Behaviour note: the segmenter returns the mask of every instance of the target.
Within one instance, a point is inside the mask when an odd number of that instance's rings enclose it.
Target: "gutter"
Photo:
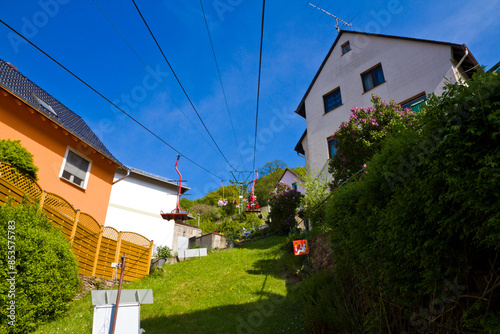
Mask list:
[[[120,169],[121,167],[122,169],[127,171],[127,174],[124,176],[113,182],[112,185],[113,185],[119,182],[120,181],[121,181],[129,176],[131,172],[130,168],[126,168],[126,169],[122,167],[120,165]]]
[[[456,70],[458,70],[458,69],[463,62],[469,54],[469,52],[468,48],[465,48],[465,53],[461,60],[459,62],[455,67]]]

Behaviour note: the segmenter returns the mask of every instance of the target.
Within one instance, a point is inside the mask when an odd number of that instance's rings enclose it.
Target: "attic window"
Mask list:
[[[346,43],[345,41],[345,43],[341,45],[342,51],[342,55],[343,55],[351,50],[350,43],[348,40]]]
[[[32,93],[32,95],[38,104],[42,106],[44,108],[51,113],[56,116],[58,116],[58,115],[50,105],[43,100],[38,96],[36,94]]]

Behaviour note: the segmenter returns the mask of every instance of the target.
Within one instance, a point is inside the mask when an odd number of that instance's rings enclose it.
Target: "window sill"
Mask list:
[[[62,177],[60,177],[60,180],[84,192],[86,192],[86,188],[80,186]]]
[[[347,54],[352,51],[352,49],[346,52],[341,54],[341,57]]]
[[[342,104],[329,111],[324,113],[323,116],[328,114],[344,105],[345,104]]]
[[[376,86],[369,90],[362,93],[362,95],[363,95],[374,90],[375,89],[385,84],[387,81],[384,81],[384,82]]]

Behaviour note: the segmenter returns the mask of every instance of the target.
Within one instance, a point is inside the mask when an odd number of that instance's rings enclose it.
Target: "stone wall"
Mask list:
[[[174,253],[178,251],[178,237],[187,237],[185,238],[199,237],[202,235],[202,231],[198,226],[179,221],[177,221],[176,223],[175,221],[172,249]]]
[[[74,297],[74,300],[80,299],[86,296],[90,291],[95,290],[99,290],[111,288],[118,285],[119,281],[109,280],[100,278],[90,277],[83,275],[79,274],[82,284],[80,292]]]
[[[217,233],[209,233],[196,238],[196,244],[200,245],[202,248],[206,248],[209,250],[216,248],[220,249],[225,248],[226,248],[227,244],[226,238],[224,236]]]
[[[310,239],[309,244],[311,265],[314,271],[319,270],[328,270],[333,273],[334,264],[332,251],[330,245],[329,237],[329,233],[324,233],[313,237]]]

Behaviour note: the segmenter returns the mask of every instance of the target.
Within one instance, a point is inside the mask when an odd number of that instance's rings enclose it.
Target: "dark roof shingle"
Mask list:
[[[105,146],[82,118],[68,108],[22,74],[14,67],[0,59],[0,86],[8,91],[64,128],[79,138],[122,167],[125,166],[117,160]],[[35,96],[41,99],[52,108],[57,115],[55,115],[37,101]]]

